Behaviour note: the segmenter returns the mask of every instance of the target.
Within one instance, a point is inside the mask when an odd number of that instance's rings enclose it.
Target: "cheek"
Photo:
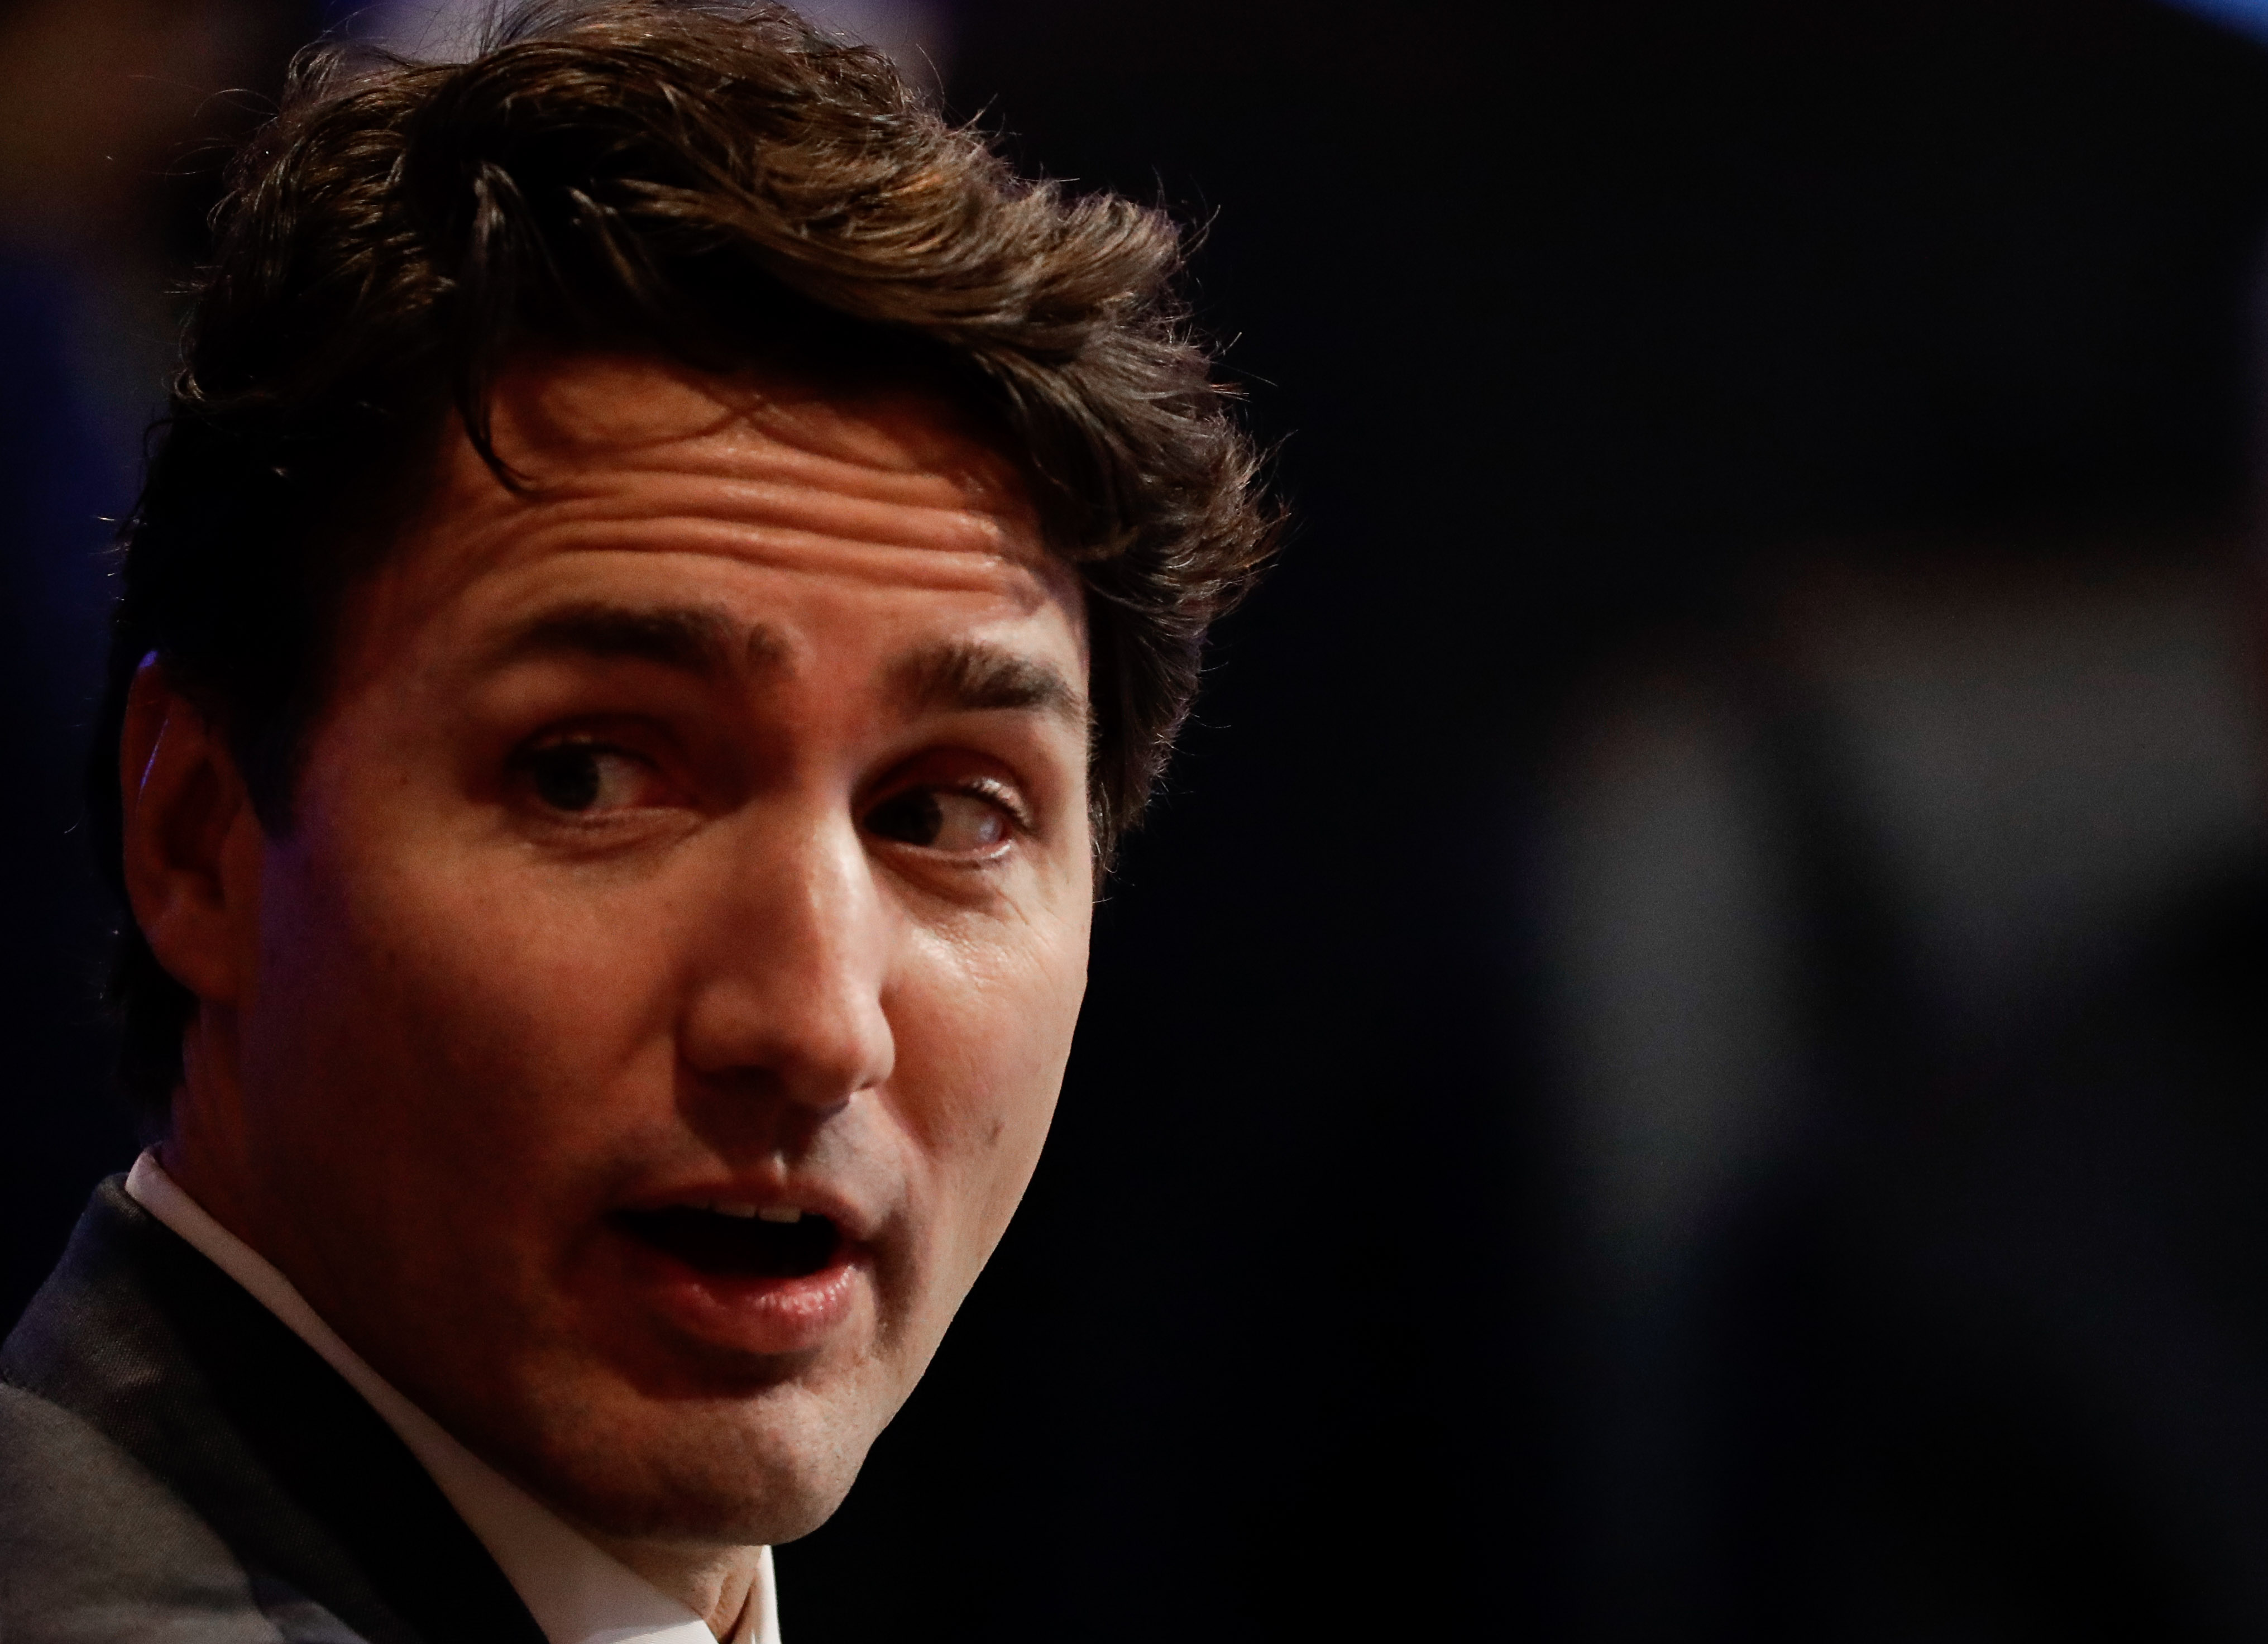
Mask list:
[[[1050,933],[1048,939],[999,945],[929,933],[914,947],[916,980],[893,1013],[900,1059],[895,1100],[936,1179],[940,1227],[968,1283],[1003,1234],[1036,1163],[1054,1111],[1086,983],[1086,923],[1083,918]]]
[[[320,1104],[326,1127],[437,1175],[485,1176],[500,1197],[541,1185],[543,1155],[581,1153],[600,1126],[622,1121],[604,1095],[626,1088],[625,1068],[657,1049],[649,988],[640,985],[641,930],[606,897],[569,896],[523,867],[451,852],[445,840],[327,832],[313,816],[278,858],[266,889],[261,971],[265,996],[248,1038],[265,1047],[263,1086],[288,1096],[318,1084],[336,1093]],[[495,1167],[506,1143],[514,1167],[505,1181]]]

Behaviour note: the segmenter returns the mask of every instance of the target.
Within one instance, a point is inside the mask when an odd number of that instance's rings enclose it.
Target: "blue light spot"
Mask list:
[[[2169,0],[2178,7],[2223,24],[2264,41],[2268,41],[2268,0]]]

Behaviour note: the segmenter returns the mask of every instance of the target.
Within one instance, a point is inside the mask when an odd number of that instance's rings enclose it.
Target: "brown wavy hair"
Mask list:
[[[1178,229],[1157,210],[1016,176],[976,134],[941,121],[876,53],[824,39],[779,5],[542,0],[503,13],[473,61],[429,65],[320,48],[295,64],[278,115],[236,159],[144,494],[124,529],[106,701],[88,776],[92,831],[105,872],[123,898],[118,753],[127,690],[147,655],[223,727],[266,829],[287,832],[302,741],[324,692],[331,634],[342,598],[421,491],[439,431],[453,417],[508,484],[488,436],[490,384],[528,350],[641,350],[718,372],[791,358],[818,372],[901,374],[946,386],[1020,459],[1052,549],[1079,568],[1088,605],[1095,721],[1089,782],[1101,863],[1145,806],[1196,689],[1205,629],[1250,584],[1277,533],[1253,448],[1173,291],[1184,250]],[[129,914],[119,936],[112,993],[122,1014],[122,1083],[155,1115],[180,1078],[180,1036],[195,1001],[156,961]]]

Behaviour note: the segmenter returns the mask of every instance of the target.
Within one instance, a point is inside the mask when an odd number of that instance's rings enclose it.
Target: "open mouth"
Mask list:
[[[756,1211],[754,1207],[681,1205],[649,1211],[621,1210],[609,1218],[620,1231],[704,1274],[719,1277],[792,1279],[806,1277],[826,1270],[835,1260],[843,1241],[835,1222],[824,1216],[798,1212]]]

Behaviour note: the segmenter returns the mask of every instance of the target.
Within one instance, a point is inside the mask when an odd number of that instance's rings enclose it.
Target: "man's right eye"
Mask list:
[[[620,748],[592,741],[564,741],[535,748],[524,756],[524,766],[535,795],[544,805],[562,812],[582,814],[637,804],[648,771],[645,762]]]

